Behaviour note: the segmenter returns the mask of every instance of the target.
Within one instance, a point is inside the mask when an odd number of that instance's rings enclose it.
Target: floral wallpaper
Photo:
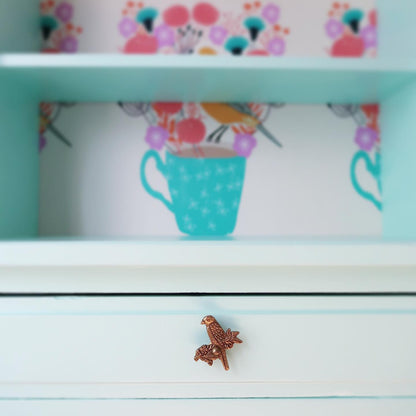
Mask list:
[[[333,57],[357,57],[368,56],[375,57],[377,46],[377,13],[375,8],[366,13],[359,8],[351,7],[349,3],[334,2],[328,14],[329,18],[325,26],[326,34],[331,40],[332,44],[329,50],[329,55]]]
[[[69,176],[76,178],[81,170],[85,176],[85,183],[93,184],[94,189],[108,189],[112,183],[117,184],[117,189],[107,191],[106,195],[114,194],[115,198],[92,211],[106,209],[119,199],[119,191],[131,185],[131,191],[125,195],[123,207],[138,198],[138,217],[129,217],[133,225],[143,214],[139,212],[153,206],[153,200],[166,209],[157,215],[171,214],[162,227],[158,216],[149,213],[148,223],[160,230],[174,222],[179,233],[194,236],[223,236],[233,234],[236,229],[245,229],[245,222],[262,224],[267,219],[270,228],[278,236],[280,228],[273,225],[278,220],[273,214],[260,219],[257,211],[270,204],[276,204],[275,209],[289,218],[294,230],[309,228],[302,219],[315,205],[317,210],[328,210],[326,215],[317,214],[310,222],[331,221],[334,227],[346,227],[345,217],[356,210],[374,214],[373,228],[382,209],[381,190],[381,145],[379,121],[379,108],[377,104],[303,106],[263,103],[120,102],[116,104],[74,105],[70,103],[40,104],[39,146],[42,160],[50,160],[41,164],[47,173],[42,177],[57,180],[62,174],[66,162]],[[256,201],[258,205],[250,214],[246,210],[249,201]],[[121,170],[126,172],[122,179],[106,179],[107,173],[113,178]],[[115,209],[113,223],[116,230],[121,213]],[[96,156],[101,157],[104,171],[100,171],[96,165]],[[367,228],[362,219],[356,214],[357,227]],[[91,137],[89,124],[93,122],[97,133]],[[82,182],[77,181],[69,189],[77,189]],[[86,198],[85,189],[77,191],[82,198]],[[339,200],[340,207],[333,212],[330,208],[336,206]],[[94,173],[89,180],[87,173],[90,169]],[[82,218],[80,224],[89,224]],[[302,178],[298,185],[296,177]]]
[[[369,201],[380,211],[382,210],[382,204],[380,196],[382,191],[381,180],[381,145],[379,119],[379,105],[375,104],[355,105],[347,105],[327,104],[333,113],[340,118],[352,119],[356,125],[356,129],[354,138],[354,142],[359,149],[353,154],[350,167],[350,174],[351,182],[358,195]],[[373,179],[377,186],[377,195],[366,189],[361,183],[357,171],[357,166],[362,161],[366,170]]]
[[[162,11],[152,6],[152,2],[147,3],[128,1],[122,12],[122,18],[118,26],[120,34],[127,40],[122,48],[124,53],[165,53],[214,55],[224,53],[235,55],[283,55],[285,51],[285,38],[290,34],[290,28],[279,25],[281,10],[277,4],[270,3],[264,4],[260,1],[249,3],[237,3],[234,11],[222,12],[215,6],[207,2],[199,2],[190,7],[185,4],[172,4]]]
[[[73,22],[74,12],[74,6],[69,2],[65,1],[45,0],[40,3],[41,19],[41,31],[43,42],[42,52],[47,53],[74,53],[78,51],[79,38],[83,32],[83,28]]]
[[[40,4],[43,51],[48,53],[103,52],[133,54],[175,54],[276,56],[291,55],[345,57],[375,57],[377,52],[377,14],[375,0],[354,0],[348,3],[328,0],[316,0],[312,2],[301,0],[259,0],[251,1],[237,0],[226,2],[219,0],[176,0],[149,0],[137,1],[115,0],[108,2],[97,0],[43,0]]]

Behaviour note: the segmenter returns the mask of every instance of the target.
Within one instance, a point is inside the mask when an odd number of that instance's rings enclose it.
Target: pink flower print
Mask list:
[[[357,36],[345,34],[337,40],[333,44],[330,52],[331,56],[338,57],[362,57],[365,51],[365,47],[363,39]]]
[[[209,37],[212,42],[216,45],[222,45],[224,42],[228,34],[228,32],[226,28],[222,26],[212,26],[209,33]]]
[[[136,22],[129,18],[125,17],[121,21],[118,26],[120,33],[123,37],[128,38],[134,34],[137,30],[137,26]]]
[[[366,49],[373,48],[377,47],[377,31],[376,27],[369,25],[368,25],[360,31],[360,37],[363,39],[364,43]]]
[[[257,145],[257,141],[254,136],[253,136],[249,134],[237,134],[234,141],[233,148],[239,156],[240,156],[248,158],[251,154],[253,150],[256,146]]]
[[[279,55],[283,55],[285,52],[286,46],[285,41],[284,39],[279,37],[275,37],[268,42],[267,49],[270,53],[272,55],[278,56]]]
[[[71,36],[67,36],[62,39],[60,43],[60,49],[62,52],[73,53],[77,51],[78,47],[78,41],[75,37]]]
[[[378,132],[369,127],[360,127],[356,129],[355,142],[362,150],[368,151],[367,152],[371,151],[378,139]]]
[[[62,2],[56,9],[55,12],[55,16],[60,20],[65,23],[67,23],[72,19],[73,15],[73,5],[70,4],[66,2]]]
[[[333,19],[331,19],[326,23],[325,28],[327,34],[331,39],[335,39],[341,35],[343,33],[344,29],[343,25],[339,20]]]
[[[157,53],[158,49],[158,41],[155,36],[151,35],[143,34],[138,33],[133,37],[128,40],[124,48],[124,53],[129,54],[153,54]]]
[[[369,14],[369,19],[370,25],[375,26],[377,26],[377,12],[374,8]]]
[[[165,10],[163,16],[164,22],[168,25],[172,27],[178,27],[186,25],[189,21],[190,17],[190,13],[186,7],[181,5],[174,5]]]
[[[203,2],[196,4],[192,11],[192,15],[194,20],[198,23],[205,26],[210,26],[214,24],[218,21],[220,14],[218,10],[214,6],[209,3]]]
[[[265,20],[271,24],[275,24],[278,20],[280,16],[280,8],[276,5],[271,3],[267,5],[266,5],[263,10],[262,12],[262,16]]]
[[[154,34],[158,41],[159,48],[163,47],[168,46],[173,46],[175,42],[175,34],[173,30],[167,25],[165,24],[161,24],[155,29]]]
[[[149,145],[151,148],[159,151],[163,149],[165,142],[168,140],[169,136],[169,132],[165,129],[159,126],[150,126],[147,130],[145,138],[145,140]]]
[[[252,56],[269,56],[269,52],[265,51],[267,50],[259,49],[251,49],[247,54],[247,55]]]

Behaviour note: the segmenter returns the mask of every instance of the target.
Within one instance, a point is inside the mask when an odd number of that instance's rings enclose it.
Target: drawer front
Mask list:
[[[190,415],[194,414],[199,416],[226,415],[252,416],[254,414],[288,416],[349,416],[354,415],[377,416],[413,416],[416,412],[416,399],[382,399],[378,400],[364,399],[357,400],[345,399],[310,399],[282,400],[278,399],[248,400],[237,399],[233,400],[166,400],[100,401],[96,400],[90,401],[69,400],[61,401],[57,400],[45,401],[0,401],[0,414],[10,416],[89,416],[93,415],[106,416],[164,415]]]
[[[1,298],[0,303],[0,398],[200,398],[247,397],[399,397],[416,395],[416,361],[413,354],[416,349],[416,299],[411,297],[246,297],[171,297]],[[196,348],[209,342],[205,327],[200,325],[202,316],[213,314],[224,327],[239,331],[243,342],[227,352],[231,371],[225,372],[218,359],[212,367],[193,359]]]

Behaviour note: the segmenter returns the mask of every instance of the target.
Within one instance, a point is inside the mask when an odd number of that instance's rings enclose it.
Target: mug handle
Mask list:
[[[150,186],[146,176],[146,165],[150,159],[154,159],[156,163],[157,168],[166,179],[166,166],[163,162],[158,152],[154,150],[148,150],[145,154],[142,160],[140,169],[141,181],[143,186],[148,193],[153,197],[161,201],[170,211],[174,212],[173,205],[170,201],[166,199],[162,193],[155,190]]]
[[[378,171],[379,167],[375,165],[368,154],[364,151],[360,150],[354,156],[351,163],[351,178],[353,186],[360,196],[370,201],[375,205],[378,210],[382,211],[382,204],[374,195],[367,191],[362,188],[357,178],[356,173],[356,167],[359,161],[363,159],[366,165],[367,170],[376,178],[378,186],[380,190],[380,185],[378,177],[379,173]]]

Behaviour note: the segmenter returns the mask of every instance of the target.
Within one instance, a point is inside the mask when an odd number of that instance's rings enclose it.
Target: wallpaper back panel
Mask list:
[[[268,0],[264,1],[224,0],[201,1],[197,0],[145,0],[141,1],[111,0],[43,0],[41,4],[41,23],[44,51],[50,53],[62,52],[67,53],[82,52],[144,54],[160,53],[165,54],[238,55],[265,56],[326,56],[375,57],[377,48],[377,17],[374,0],[355,0],[348,2],[325,0]]]
[[[380,157],[381,152],[377,105],[353,106],[211,103],[121,103],[117,104],[43,104],[43,114],[49,113],[49,122],[43,121],[44,129],[41,133],[40,235],[101,237],[126,236],[230,235],[239,236],[377,236],[381,234]]]

